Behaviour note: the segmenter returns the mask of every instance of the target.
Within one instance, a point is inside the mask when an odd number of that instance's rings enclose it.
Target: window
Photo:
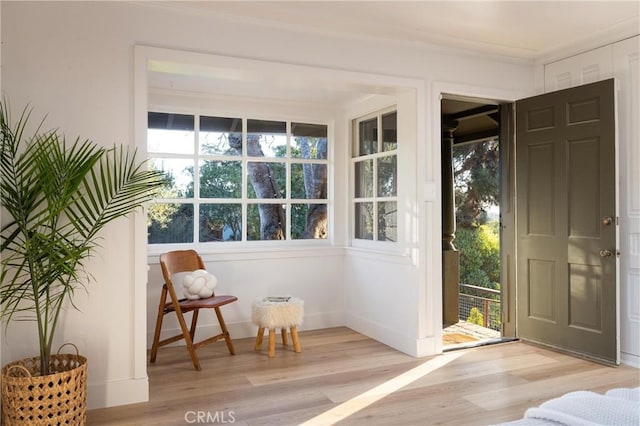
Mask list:
[[[328,133],[326,124],[301,123],[288,121],[274,121],[234,117],[218,117],[159,112],[149,112],[147,142],[151,166],[166,172],[169,178],[166,186],[148,210],[148,244],[231,242],[235,241],[326,239],[328,231],[327,170]]]
[[[353,155],[352,162],[354,180],[353,211],[354,238],[365,240],[397,242],[397,112],[393,110],[388,110],[360,118],[354,121]]]

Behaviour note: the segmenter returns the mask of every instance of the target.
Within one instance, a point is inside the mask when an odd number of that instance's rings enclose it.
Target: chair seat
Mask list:
[[[236,296],[224,295],[218,295],[207,298],[193,300],[183,299],[179,301],[180,307],[183,312],[188,312],[195,309],[208,308],[213,308],[225,305],[234,302],[238,300]],[[169,302],[165,304],[165,311],[170,312],[174,310],[173,304]]]

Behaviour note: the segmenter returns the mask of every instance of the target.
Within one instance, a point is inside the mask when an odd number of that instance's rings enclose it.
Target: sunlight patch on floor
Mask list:
[[[323,426],[329,424],[334,424],[352,415],[374,403],[453,361],[462,355],[463,352],[453,352],[437,356],[414,368],[391,379],[335,407],[301,424],[301,426]]]

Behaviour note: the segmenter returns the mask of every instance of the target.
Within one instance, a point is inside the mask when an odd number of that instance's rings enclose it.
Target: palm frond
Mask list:
[[[85,177],[83,184],[75,199],[73,204],[69,206],[69,215],[80,233],[86,238],[91,238],[109,222],[124,216],[141,207],[147,202],[152,199],[157,190],[165,184],[166,177],[163,172],[144,170],[144,163],[137,162],[135,154],[123,147],[115,147],[106,151],[95,169]]]
[[[37,324],[40,346],[41,374],[47,374],[52,341],[62,307],[68,304],[75,308],[73,298],[76,290],[85,286],[92,278],[84,269],[85,262],[96,250],[102,229],[109,223],[138,209],[153,197],[156,191],[165,184],[165,175],[160,172],[145,170],[145,163],[137,160],[135,152],[123,147],[103,148],[91,141],[78,139],[69,142],[56,130],[40,132],[41,123],[32,137],[25,137],[30,110],[25,109],[16,123],[12,124],[6,102],[0,102],[0,200],[8,218],[1,229],[0,316],[6,320],[34,320]]]

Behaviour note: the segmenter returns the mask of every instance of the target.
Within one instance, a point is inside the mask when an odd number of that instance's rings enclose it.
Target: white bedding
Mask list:
[[[589,391],[576,391],[548,401],[535,408],[531,408],[526,411],[523,419],[501,424],[512,426],[534,426],[553,425],[582,426],[608,425],[615,426],[640,426],[640,388],[619,388],[608,391],[604,395]]]

